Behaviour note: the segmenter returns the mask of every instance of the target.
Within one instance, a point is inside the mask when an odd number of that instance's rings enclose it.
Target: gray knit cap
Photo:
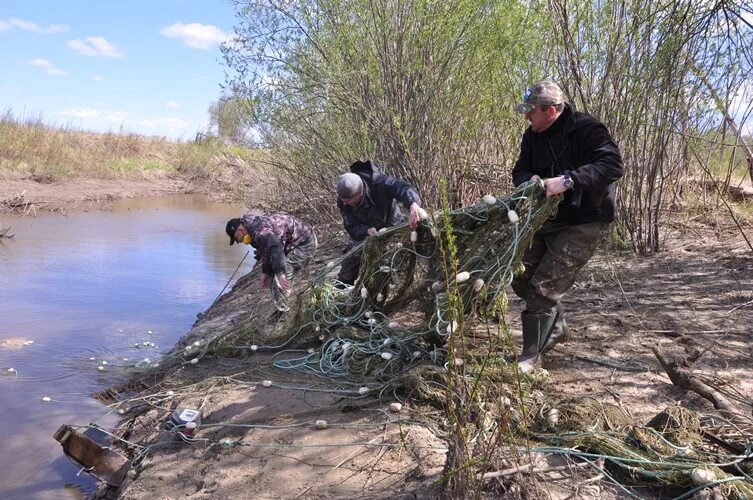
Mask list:
[[[357,174],[351,173],[345,173],[338,179],[336,188],[337,194],[340,199],[346,200],[353,197],[361,192],[363,187],[362,179]]]

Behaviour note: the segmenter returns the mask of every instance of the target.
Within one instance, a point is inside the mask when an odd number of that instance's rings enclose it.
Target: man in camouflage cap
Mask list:
[[[270,288],[278,314],[289,311],[288,298],[291,292],[290,282],[294,274],[304,268],[312,259],[317,246],[317,239],[312,229],[298,218],[288,214],[271,214],[257,215],[247,214],[240,218],[230,219],[226,225],[226,233],[230,238],[230,244],[243,243],[253,246],[257,254],[257,261],[262,265],[261,284],[263,288]]]
[[[555,82],[542,81],[526,89],[522,102],[515,106],[515,111],[524,115],[530,123],[522,138],[519,157],[512,171],[513,182],[517,186],[528,181],[541,183],[547,197],[561,196],[557,216],[545,223],[535,236],[531,246],[522,257],[526,270],[511,283],[515,293],[525,301],[526,309],[522,314],[523,348],[517,364],[522,372],[529,373],[540,364],[542,354],[568,337],[568,330],[561,299],[573,284],[579,271],[592,256],[600,240],[615,217],[614,182],[625,174],[620,152],[605,125],[589,115],[577,111],[566,100],[563,92]]]

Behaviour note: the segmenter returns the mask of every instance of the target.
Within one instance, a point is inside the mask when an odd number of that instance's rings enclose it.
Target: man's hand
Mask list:
[[[271,281],[271,276],[265,273],[261,273],[260,283],[261,287],[265,289],[269,288]]]
[[[367,230],[368,237],[369,236],[376,236],[378,233],[377,229],[373,227],[372,227]]]
[[[409,218],[408,222],[411,229],[415,229],[421,219],[420,214],[420,208],[418,204],[414,202],[410,207],[409,214]]]
[[[545,180],[546,194],[547,197],[551,197],[563,193],[568,190],[564,184],[564,176],[559,176],[551,178]]]
[[[290,284],[285,273],[278,273],[275,277],[280,288],[281,289],[285,292],[290,292],[291,288]]]

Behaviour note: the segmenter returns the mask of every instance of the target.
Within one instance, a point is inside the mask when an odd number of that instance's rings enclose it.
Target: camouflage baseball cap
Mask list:
[[[543,81],[535,84],[528,88],[524,94],[522,103],[517,104],[514,109],[516,112],[524,114],[533,111],[536,107],[561,104],[565,102],[565,98],[564,94],[558,85],[551,81]]]

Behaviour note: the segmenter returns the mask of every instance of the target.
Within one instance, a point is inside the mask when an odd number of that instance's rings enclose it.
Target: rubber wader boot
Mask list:
[[[540,351],[547,341],[555,320],[556,313],[531,313],[525,311],[521,314],[523,337],[523,347],[522,352],[518,360],[518,369],[525,374],[530,374],[540,363]]]
[[[556,317],[549,337],[541,351],[541,355],[552,349],[556,344],[567,341],[569,338],[569,329],[565,317],[562,305],[558,303],[556,311]]]

